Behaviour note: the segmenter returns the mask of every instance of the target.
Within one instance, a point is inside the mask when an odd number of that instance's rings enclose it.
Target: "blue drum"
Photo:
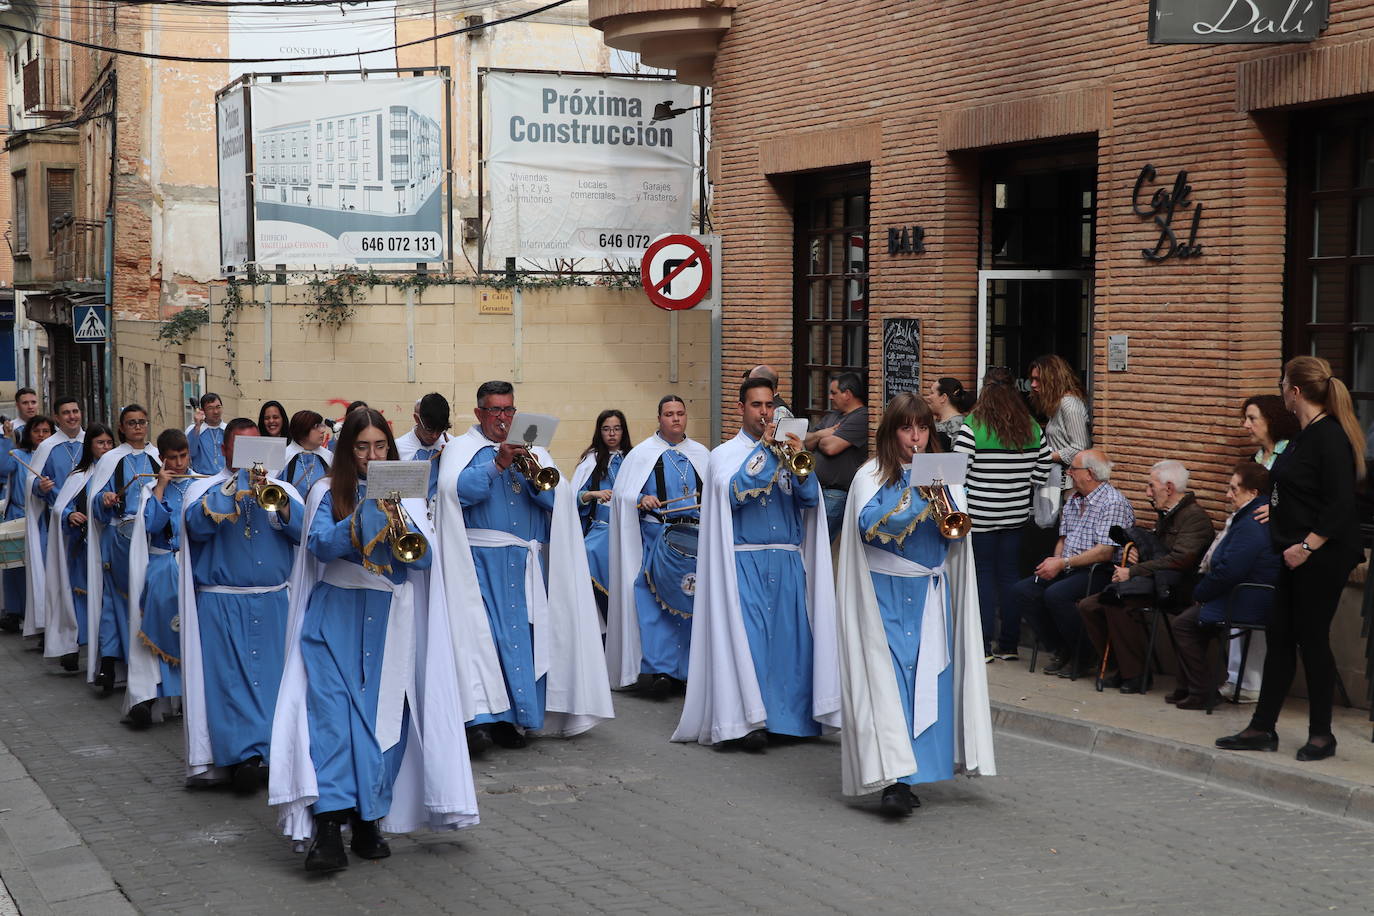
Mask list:
[[[669,613],[686,618],[692,617],[696,587],[697,556],[699,536],[699,523],[693,519],[670,523],[657,541],[644,571],[647,583],[658,604]]]

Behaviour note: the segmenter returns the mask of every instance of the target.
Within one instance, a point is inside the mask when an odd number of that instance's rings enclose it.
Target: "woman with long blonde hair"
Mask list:
[[[1329,630],[1348,576],[1363,555],[1356,507],[1356,485],[1365,475],[1365,444],[1348,389],[1325,359],[1303,355],[1285,363],[1280,388],[1286,405],[1297,416],[1301,429],[1273,465],[1269,523],[1274,544],[1282,553],[1283,565],[1267,631],[1268,645],[1259,700],[1246,730],[1217,739],[1216,745],[1224,749],[1274,751],[1278,749],[1277,719],[1295,674],[1296,660],[1300,652],[1306,676],[1309,707],[1308,741],[1297,752],[1298,761],[1320,760],[1334,755],[1337,742],[1330,728],[1336,665],[1329,644]]]
[[[1044,433],[1053,461],[1067,468],[1078,452],[1091,446],[1087,410],[1084,391],[1076,373],[1062,357],[1052,354],[1047,354],[1034,359],[1029,368],[1032,407],[1046,418]]]

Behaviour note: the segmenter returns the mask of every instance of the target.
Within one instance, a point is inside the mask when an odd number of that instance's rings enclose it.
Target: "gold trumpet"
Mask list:
[[[258,505],[266,512],[277,512],[288,504],[288,498],[285,489],[279,485],[271,482],[267,478],[267,471],[261,462],[255,462],[250,472],[250,479],[253,484],[253,493]]]
[[[547,491],[557,486],[561,479],[559,471],[554,467],[543,468],[531,451],[537,430],[536,425],[531,425],[526,432],[526,437],[523,445],[524,453],[515,455],[512,463],[516,470],[524,476],[540,491]],[[499,423],[502,431],[509,429],[508,423]]]
[[[418,533],[409,530],[410,518],[398,498],[378,500],[379,506],[388,518],[387,537],[392,554],[401,563],[413,563],[424,557],[428,550],[428,545],[424,537]]]
[[[815,466],[815,458],[812,452],[802,450],[798,450],[789,444],[775,444],[771,448],[795,478],[804,478],[813,473]]]
[[[920,495],[929,503],[930,511],[935,517],[941,535],[948,539],[962,539],[969,534],[972,524],[970,515],[955,508],[951,493],[943,481],[935,479],[930,486],[920,486],[916,488]]]

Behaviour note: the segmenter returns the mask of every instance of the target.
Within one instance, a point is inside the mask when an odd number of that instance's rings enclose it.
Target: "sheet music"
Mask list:
[[[965,484],[969,455],[965,453],[940,453],[936,454],[916,454],[911,464],[910,486],[930,486],[938,478],[944,485],[960,485]]]
[[[429,462],[403,461],[369,461],[367,473],[365,499],[412,498],[427,499],[431,466]]]
[[[288,439],[279,437],[246,436],[238,435],[233,440],[233,451],[232,464],[234,468],[249,469],[259,462],[269,472],[281,471],[286,465],[285,451]]]
[[[547,449],[551,446],[559,421],[556,417],[540,414],[521,411],[512,418],[507,442],[514,444],[536,445]]]

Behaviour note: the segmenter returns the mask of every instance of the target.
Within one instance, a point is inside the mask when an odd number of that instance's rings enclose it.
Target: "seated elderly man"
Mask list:
[[[1105,576],[1090,583],[1090,569],[1095,563],[1111,562],[1117,549],[1109,534],[1113,526],[1129,527],[1134,524],[1134,512],[1126,498],[1109,483],[1111,464],[1100,450],[1092,449],[1079,451],[1066,469],[1074,490],[1063,506],[1060,522],[1060,535],[1053,555],[1042,560],[1032,575],[1013,586],[1014,605],[1020,608],[1023,621],[1033,629],[1041,645],[1056,656],[1044,669],[1045,673],[1067,677],[1084,673],[1091,668],[1091,658],[1074,658],[1082,624],[1076,602],[1094,588],[1106,584]]]
[[[1210,518],[1187,489],[1189,472],[1178,460],[1167,459],[1156,463],[1151,469],[1145,495],[1158,514],[1154,533],[1161,547],[1154,556],[1113,570],[1112,582],[1118,584],[1170,570],[1180,571],[1184,576],[1183,588],[1186,593],[1202,555],[1212,541],[1214,532]],[[1152,586],[1121,597],[1113,603],[1104,602],[1102,593],[1091,595],[1079,602],[1078,607],[1086,629],[1101,659],[1108,650],[1108,639],[1118,672],[1107,681],[1108,685],[1119,685],[1120,693],[1141,693],[1147,671],[1147,634],[1141,609],[1155,605],[1157,599]]]
[[[1248,589],[1238,592],[1232,602],[1231,594],[1241,583],[1277,584],[1282,561],[1265,524],[1256,519],[1256,510],[1269,504],[1269,472],[1254,460],[1237,464],[1229,480],[1226,494],[1234,513],[1201,562],[1202,577],[1193,591],[1194,604],[1171,620],[1179,655],[1178,689],[1164,698],[1181,709],[1202,709],[1216,704],[1221,698],[1217,690],[1225,675],[1219,655],[1206,651],[1210,641],[1223,635],[1220,625],[1226,621],[1229,602],[1231,623],[1265,624],[1274,598],[1270,589]]]

